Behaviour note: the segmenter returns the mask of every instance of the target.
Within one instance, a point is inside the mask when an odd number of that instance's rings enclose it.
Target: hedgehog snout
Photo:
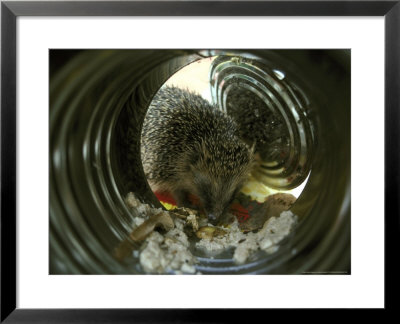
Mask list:
[[[210,222],[210,223],[214,224],[216,223],[218,218],[214,215],[216,214],[210,213],[208,213],[208,219]]]
[[[205,211],[206,215],[207,215],[208,219],[211,224],[215,225],[217,224],[219,220],[225,212],[225,208],[221,208],[224,206],[217,205],[219,206],[214,206],[214,208],[207,209],[206,207]]]

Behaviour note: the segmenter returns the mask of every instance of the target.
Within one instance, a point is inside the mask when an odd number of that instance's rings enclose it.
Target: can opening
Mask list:
[[[252,198],[261,202],[265,200],[268,196],[279,192],[293,194],[297,199],[306,185],[311,166],[311,148],[313,144],[313,127],[306,117],[306,109],[311,110],[310,99],[296,86],[286,80],[282,83],[285,78],[284,72],[264,67],[263,75],[258,75],[259,82],[248,72],[251,67],[256,70],[256,65],[244,57],[219,55],[201,59],[184,67],[171,76],[162,86],[174,86],[197,93],[233,118],[239,127],[241,138],[250,146],[254,145],[257,165],[247,183],[243,188],[246,194],[250,194]],[[271,82],[267,86],[273,90],[264,89],[263,93],[258,90],[260,83],[266,83]],[[292,123],[295,114],[299,122]],[[272,71],[273,77],[264,70]],[[257,69],[260,70],[261,63],[258,63]],[[303,125],[307,126],[307,130],[302,129]],[[296,111],[293,114],[288,107]],[[260,80],[264,77],[269,80]],[[293,124],[297,129],[292,129]]]
[[[162,85],[161,89],[170,89],[174,87],[182,89],[185,93],[160,90],[160,95],[156,94],[153,106],[162,111],[171,105],[168,103],[174,101],[176,106],[167,109],[175,108],[188,98],[186,91],[199,95],[206,101],[233,118],[232,122],[237,126],[241,141],[254,149],[256,162],[250,175],[239,189],[227,212],[236,217],[242,231],[259,231],[271,217],[279,217],[284,210],[289,210],[305,186],[307,177],[311,167],[311,156],[312,136],[310,124],[303,112],[305,104],[310,99],[294,94],[302,91],[285,80],[284,72],[273,70],[273,77],[267,73],[268,68],[259,61],[246,59],[245,57],[219,55],[198,60],[184,67],[174,74]],[[209,242],[199,241],[194,237],[192,241],[192,251],[197,257],[201,257],[217,268],[216,263],[229,262],[238,254],[232,248],[239,247],[239,243],[216,242],[217,238],[212,238]],[[161,191],[153,185],[152,190],[162,205],[170,211],[178,207],[192,207],[204,214],[202,199],[196,198],[197,187],[194,192],[189,192],[193,199],[187,204],[177,202],[175,193],[170,191]],[[142,139],[150,132],[149,136],[155,137],[154,132],[160,132],[161,140],[170,133],[179,134],[178,130],[173,131],[166,126],[177,122],[168,117],[168,123],[162,129],[145,127],[141,134]],[[152,158],[158,161],[167,157],[178,161],[179,157],[175,156],[176,152],[165,152],[169,142],[176,141],[175,135],[159,148],[160,154]],[[238,264],[224,265],[224,270],[231,271],[236,268]],[[152,115],[159,116],[150,122],[159,125],[161,117],[152,111]],[[228,231],[232,231],[228,222],[219,221],[219,226],[228,226]],[[236,241],[245,241],[249,244],[250,237],[244,236]],[[148,168],[152,161],[142,161]],[[195,235],[203,235],[202,227]],[[197,246],[209,247],[198,251]],[[224,244],[233,247],[228,251]],[[308,127],[307,132],[303,129],[303,124]],[[274,249],[278,250],[278,245],[274,243]],[[142,149],[148,148],[141,142]],[[310,138],[305,140],[306,133]],[[294,115],[297,121],[293,123]],[[153,145],[159,145],[158,140]],[[161,168],[163,164],[157,163]]]

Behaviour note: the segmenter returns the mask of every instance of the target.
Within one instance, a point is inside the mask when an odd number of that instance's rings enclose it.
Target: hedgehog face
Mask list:
[[[217,161],[208,156],[205,159],[201,158],[196,161],[191,161],[189,174],[185,177],[189,182],[188,188],[190,192],[194,194],[199,198],[203,208],[211,223],[217,223],[220,217],[228,211],[236,195],[240,190],[250,171],[251,163],[251,157],[247,155],[247,159],[241,161],[232,167],[228,167],[225,165],[219,165],[221,161]],[[220,168],[224,168],[222,172]]]
[[[202,206],[211,223],[216,224],[221,216],[225,214],[228,210],[241,186],[242,182],[237,182],[237,177],[232,177],[231,179],[217,178],[210,178],[209,174],[197,170],[192,173],[193,177],[193,185],[192,190],[199,198]]]

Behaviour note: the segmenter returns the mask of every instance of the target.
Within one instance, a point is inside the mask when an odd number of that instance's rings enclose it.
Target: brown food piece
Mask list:
[[[131,254],[133,250],[137,249],[140,246],[135,246],[132,242],[126,239],[127,240],[124,240],[114,249],[113,254],[116,259],[120,261],[124,260],[127,257]]]
[[[293,205],[296,200],[296,197],[290,194],[282,193],[278,193],[268,197],[264,203],[267,203],[269,208],[268,213],[272,216],[278,217],[281,213],[282,212],[287,210]]]
[[[199,216],[199,212],[195,210],[188,208],[184,207],[181,207],[170,210],[169,212],[173,214],[177,217],[181,219],[185,219],[189,216],[194,214],[195,216]]]
[[[166,232],[174,228],[174,224],[173,220],[169,214],[164,211],[162,211],[154,215],[153,215],[134,230],[131,232],[130,237],[133,241],[138,242],[144,240],[147,236],[153,232],[155,228],[161,226]]]
[[[135,242],[139,242],[143,241],[146,237],[152,233],[156,227],[162,227],[166,232],[174,228],[174,223],[171,217],[167,212],[163,211],[151,216],[139,226],[132,231],[129,236],[131,240]],[[122,260],[129,255],[132,251],[134,247],[130,241],[127,239],[120,243],[118,247],[114,251],[114,255],[118,260]]]
[[[264,223],[270,218],[274,216],[277,217],[284,211],[289,210],[296,200],[296,197],[290,194],[282,193],[278,193],[267,197],[267,198],[263,204],[259,204],[254,201],[249,202],[249,204],[242,206],[250,211],[250,217],[245,221],[239,224],[240,229],[246,232],[257,230],[263,227]]]
[[[214,238],[215,237],[219,237],[223,236],[227,233],[226,231],[219,228],[218,227],[204,226],[205,227],[201,227],[196,233],[196,236],[201,239],[206,239],[210,240]]]

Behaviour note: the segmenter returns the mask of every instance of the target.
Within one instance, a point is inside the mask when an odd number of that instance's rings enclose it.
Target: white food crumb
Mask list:
[[[176,270],[183,273],[195,273],[196,271],[194,265],[197,261],[197,260],[188,249],[189,243],[185,233],[175,228],[170,231],[164,236],[157,232],[152,233],[145,241],[145,246],[140,255],[140,264],[147,273],[164,273]]]
[[[211,239],[203,238],[196,245],[196,247],[209,251],[221,251],[233,247],[235,248],[233,259],[238,264],[243,264],[249,258],[251,254],[260,249],[268,253],[276,252],[278,248],[277,244],[288,235],[296,222],[297,218],[291,211],[283,211],[279,217],[272,217],[267,221],[259,232],[246,234],[241,231],[236,220],[228,229],[224,228],[224,230],[228,231],[228,234],[222,237],[215,237]]]
[[[245,241],[243,242],[238,244],[234,252],[234,254],[233,259],[234,259],[236,263],[241,264],[245,262],[251,254],[252,253],[258,250],[258,247],[257,240],[254,233],[248,233]]]
[[[136,198],[132,192],[129,192],[125,200],[126,203],[128,207],[133,208],[139,207],[141,205],[140,201],[136,199]]]
[[[140,251],[133,251],[133,256],[139,257],[140,263],[143,269],[146,273],[168,273],[172,272],[178,274],[184,273],[195,274],[202,274],[196,270],[197,258],[189,251],[190,243],[185,230],[195,232],[199,229],[199,221],[195,214],[189,214],[185,221],[177,217],[173,217],[175,227],[163,235],[156,231],[149,235],[143,243]],[[268,253],[275,253],[279,248],[278,243],[290,233],[297,220],[297,216],[290,211],[284,211],[277,217],[272,217],[266,221],[262,229],[255,233],[250,232],[246,234],[241,231],[237,220],[227,228],[223,228],[227,235],[211,238],[204,238],[195,244],[197,248],[216,254],[230,248],[234,248],[233,259],[237,264],[244,264],[252,254],[258,250],[262,250]],[[162,211],[160,208],[153,208],[146,204],[141,203],[131,192],[126,198],[127,205],[137,211],[138,216],[133,218],[133,226],[136,227],[140,225],[151,216]],[[209,223],[208,226],[214,226]]]
[[[181,268],[182,272],[186,273],[190,273],[194,274],[196,271],[195,267],[191,265],[184,263],[186,264],[183,264]]]
[[[133,220],[135,227],[140,226],[145,220],[144,218],[138,217],[134,217]]]
[[[191,226],[193,230],[193,231],[197,231],[199,229],[199,225],[195,214],[190,214],[187,218],[186,220],[187,224],[191,225]]]
[[[166,273],[170,272],[181,273],[197,273],[194,265],[197,261],[197,259],[189,250],[189,241],[184,229],[185,221],[178,218],[174,218],[174,223],[175,227],[163,235],[156,231],[147,237],[142,246],[139,256],[139,260],[143,270],[147,273]],[[156,209],[144,204],[136,206],[140,214],[147,218],[152,215],[161,211],[161,209]],[[138,226],[142,224],[145,220],[145,218],[135,217],[133,220],[135,225]],[[142,214],[142,212],[148,213],[146,215]]]

